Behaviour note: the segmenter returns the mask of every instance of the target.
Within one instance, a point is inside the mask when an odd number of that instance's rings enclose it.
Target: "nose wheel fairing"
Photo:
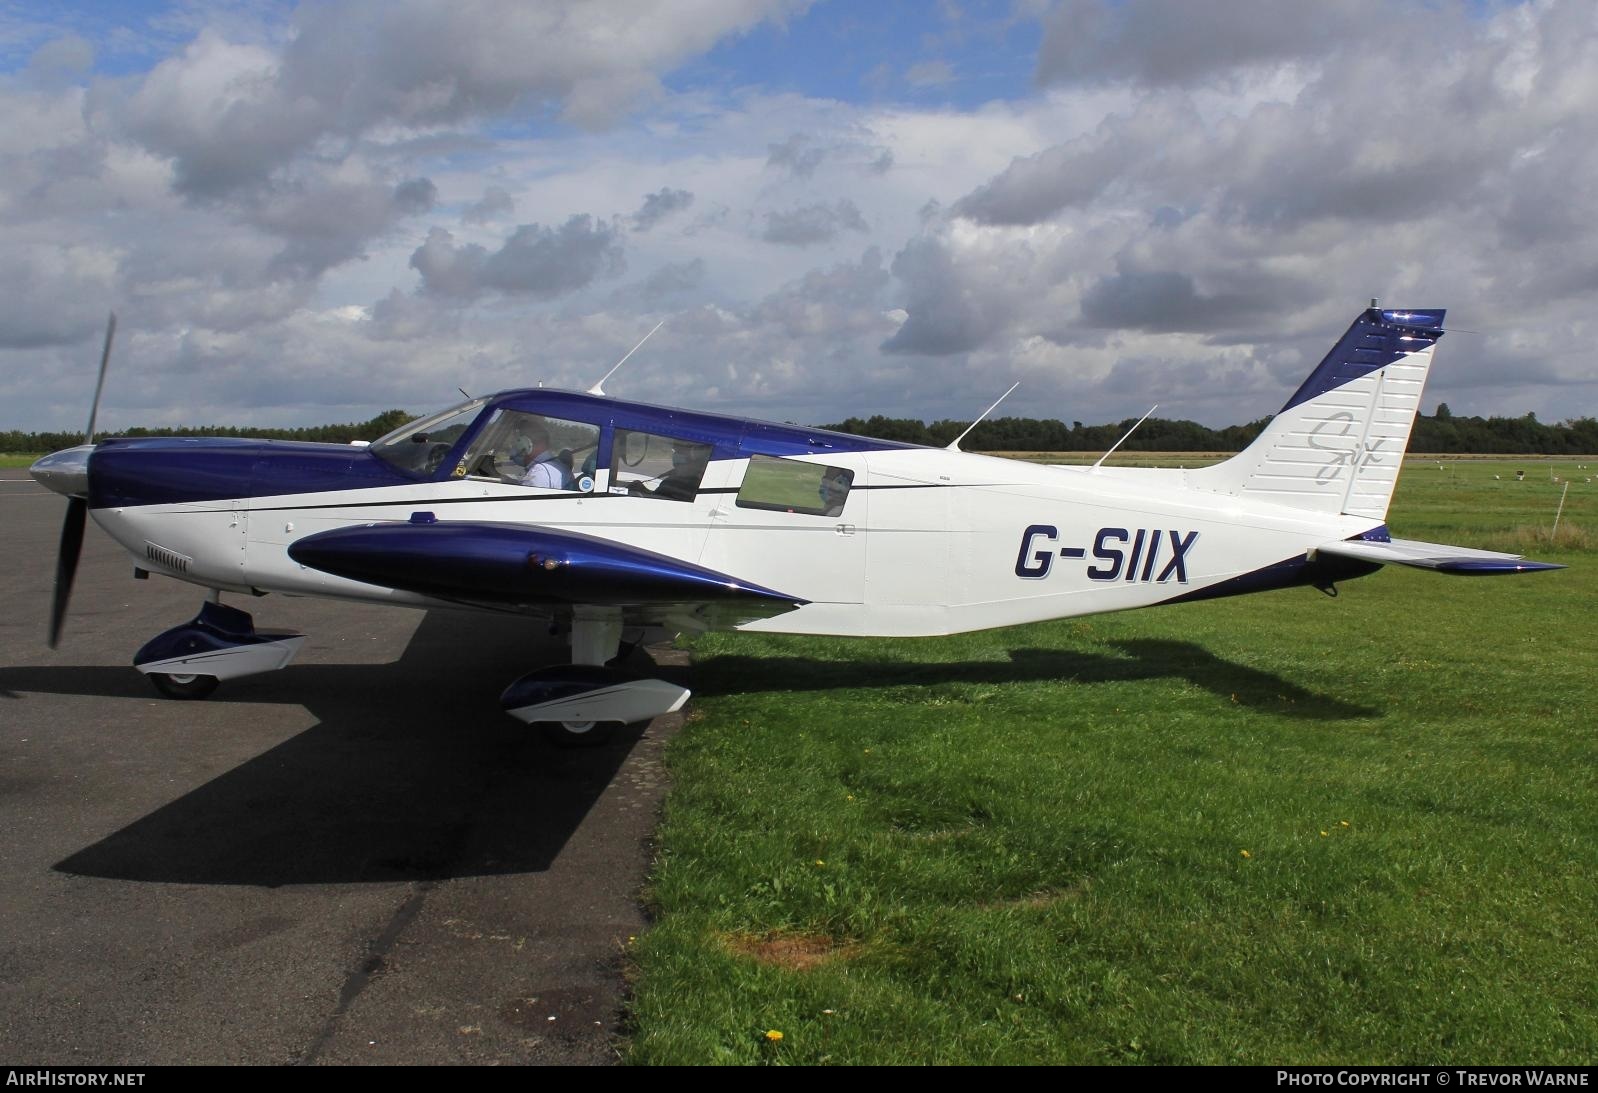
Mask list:
[[[207,601],[193,620],[164,632],[146,643],[133,658],[136,669],[156,679],[158,687],[166,679],[208,678],[219,681],[280,669],[291,661],[305,640],[303,635],[287,630],[256,631],[250,613],[213,601]],[[173,694],[163,686],[163,693]]]

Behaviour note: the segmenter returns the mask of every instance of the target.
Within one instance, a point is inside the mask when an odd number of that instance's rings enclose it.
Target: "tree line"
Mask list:
[[[1598,455],[1598,418],[1582,417],[1555,424],[1541,423],[1531,412],[1520,417],[1456,417],[1441,403],[1433,416],[1418,414],[1408,449],[1425,453]],[[1007,417],[982,421],[961,444],[971,451],[1068,451],[1103,452],[1121,438],[1137,419],[1099,425],[1044,419]],[[373,440],[414,419],[414,415],[393,408],[365,422],[294,428],[215,426],[168,428],[132,428],[104,436],[223,436],[335,443]],[[1192,421],[1149,418],[1122,446],[1122,450],[1174,452],[1232,452],[1246,447],[1272,419],[1267,418],[1214,430]],[[868,418],[851,417],[825,428],[882,439],[943,447],[966,430],[970,422],[945,419],[932,422],[875,415]],[[73,446],[83,441],[80,433],[0,431],[0,452],[40,453]]]
[[[137,427],[111,432],[97,432],[95,440],[110,436],[133,437],[173,436],[182,437],[235,437],[345,444],[357,440],[372,441],[415,419],[416,415],[397,409],[390,409],[365,422],[291,428],[276,428],[216,425],[157,428]],[[82,432],[26,432],[0,430],[0,452],[31,453],[54,451],[84,443]]]
[[[1555,424],[1541,423],[1531,412],[1519,417],[1455,417],[1444,402],[1433,416],[1418,413],[1408,447],[1412,452],[1475,454],[1598,454],[1598,418],[1582,417]],[[1000,418],[982,421],[961,444],[963,449],[978,451],[1105,451],[1134,426],[1135,417],[1118,423],[1088,426],[1077,420],[1068,425],[1055,419]],[[1234,452],[1251,443],[1272,419],[1267,417],[1245,424],[1212,429],[1189,420],[1147,419],[1122,446],[1122,450],[1172,452]],[[945,447],[969,426],[969,421],[940,420],[931,423],[876,415],[866,419],[854,417],[826,427],[876,438]]]

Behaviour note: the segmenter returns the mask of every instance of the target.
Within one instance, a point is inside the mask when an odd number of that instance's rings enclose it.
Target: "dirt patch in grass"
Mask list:
[[[795,971],[805,971],[839,960],[849,960],[859,953],[861,946],[855,942],[845,942],[820,934],[797,934],[783,933],[763,936],[736,935],[725,939],[726,948],[737,954],[754,960],[759,963]]]

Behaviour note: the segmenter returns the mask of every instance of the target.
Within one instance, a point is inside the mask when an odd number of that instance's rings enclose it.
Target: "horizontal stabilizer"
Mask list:
[[[410,522],[384,522],[341,528],[305,537],[289,546],[289,556],[303,565],[349,579],[455,601],[510,606],[589,604],[622,606],[732,604],[755,609],[762,616],[789,611],[808,602],[669,556],[580,533],[523,525],[435,520],[432,513],[415,513]]]
[[[1454,546],[1407,540],[1376,541],[1356,539],[1323,545],[1315,549],[1311,554],[1342,557],[1385,564],[1398,564],[1461,575],[1494,575],[1562,569],[1562,565],[1527,560],[1518,555]]]

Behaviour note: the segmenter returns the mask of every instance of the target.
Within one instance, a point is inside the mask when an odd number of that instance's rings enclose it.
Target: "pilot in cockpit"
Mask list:
[[[562,461],[559,454],[550,450],[548,430],[540,424],[531,424],[518,439],[512,450],[512,460],[525,468],[519,483],[528,486],[553,489],[573,489],[573,481],[571,467]]]
[[[712,445],[674,439],[672,443],[671,467],[652,488],[640,481],[627,482],[627,492],[637,495],[646,495],[691,502],[695,497],[712,453]]]

